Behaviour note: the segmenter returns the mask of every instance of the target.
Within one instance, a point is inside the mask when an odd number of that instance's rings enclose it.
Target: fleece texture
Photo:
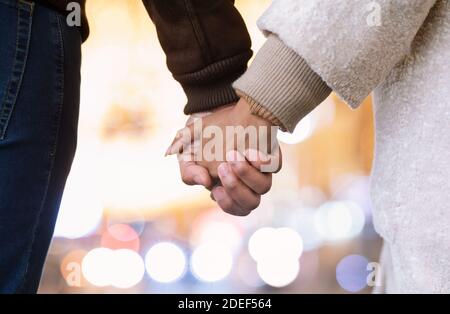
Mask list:
[[[259,21],[259,27],[267,34],[274,34],[288,47],[294,51],[341,97],[355,109],[367,95],[373,91],[376,126],[376,150],[372,178],[371,193],[375,208],[373,212],[375,228],[385,240],[381,263],[384,280],[377,292],[398,293],[450,293],[450,9],[448,0],[313,0],[275,0]]]

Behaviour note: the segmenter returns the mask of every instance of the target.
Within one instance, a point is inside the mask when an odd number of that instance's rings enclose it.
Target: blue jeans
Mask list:
[[[70,170],[76,147],[79,101],[81,49],[81,38],[78,28],[68,27],[64,16],[47,8],[27,1],[17,0],[0,0],[0,293],[33,293],[37,291],[45,259],[52,236],[65,183]]]

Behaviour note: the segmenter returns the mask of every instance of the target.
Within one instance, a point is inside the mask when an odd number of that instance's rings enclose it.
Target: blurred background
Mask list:
[[[185,186],[180,179],[176,157],[162,157],[176,130],[183,126],[186,118],[181,111],[186,101],[181,88],[172,78],[165,64],[165,57],[158,43],[155,30],[140,1],[106,0],[89,0],[87,6],[92,35],[83,46],[82,93],[78,151],[67,186],[40,289],[40,293],[367,293],[371,291],[366,279],[371,274],[370,263],[377,262],[381,243],[372,226],[369,180],[373,151],[373,129],[371,99],[367,100],[358,110],[352,110],[333,95],[301,122],[293,134],[279,134],[284,157],[283,170],[274,177],[273,190],[264,197],[260,207],[246,218],[232,217],[221,212],[202,188]],[[265,0],[238,0],[236,4],[245,19],[252,37],[254,52],[263,44],[264,38],[256,26],[256,21],[271,1]]]

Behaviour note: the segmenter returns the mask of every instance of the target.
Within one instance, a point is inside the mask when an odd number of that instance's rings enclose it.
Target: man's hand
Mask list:
[[[179,132],[182,136],[177,137],[168,149],[167,154],[179,154],[180,169],[182,178],[185,183],[191,185],[202,185],[211,190],[211,194],[223,210],[234,215],[246,215],[259,205],[261,195],[265,193],[270,189],[272,180],[272,172],[277,172],[281,167],[281,155],[276,141],[272,140],[272,125],[267,121],[250,113],[249,106],[241,99],[238,103],[220,108],[213,112],[194,117],[188,120],[187,127]],[[195,119],[201,119],[200,131],[195,129]],[[214,149],[208,150],[207,148],[212,146],[210,141],[214,141]]]

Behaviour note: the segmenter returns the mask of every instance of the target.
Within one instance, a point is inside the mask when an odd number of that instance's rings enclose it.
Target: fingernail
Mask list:
[[[218,170],[220,176],[223,177],[224,177],[228,175],[228,165],[225,163],[223,163],[219,165]]]

